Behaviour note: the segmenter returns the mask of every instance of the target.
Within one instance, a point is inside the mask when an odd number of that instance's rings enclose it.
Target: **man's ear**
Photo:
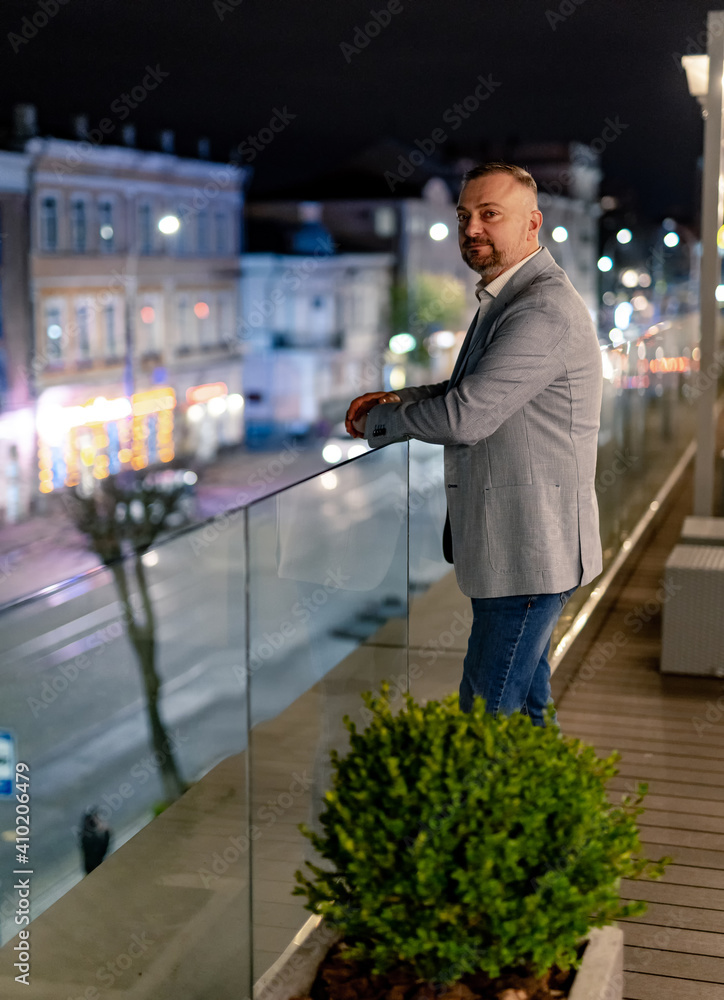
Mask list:
[[[542,213],[537,209],[531,211],[529,222],[529,233],[537,234],[542,225]]]

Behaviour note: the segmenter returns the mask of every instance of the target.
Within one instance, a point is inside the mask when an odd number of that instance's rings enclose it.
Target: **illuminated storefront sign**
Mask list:
[[[191,387],[186,392],[186,400],[189,405],[204,403],[213,398],[228,395],[228,390],[227,385],[223,382],[216,382]]]
[[[168,462],[174,458],[173,427],[173,411],[176,405],[175,392],[169,387],[158,387],[132,395],[109,400],[99,396],[80,406],[40,405],[37,417],[39,485],[40,492],[48,493],[63,485],[74,486],[93,479],[101,480],[126,468],[141,469],[159,462]]]

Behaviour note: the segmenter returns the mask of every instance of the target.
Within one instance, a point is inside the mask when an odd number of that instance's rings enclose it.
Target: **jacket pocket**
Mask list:
[[[566,564],[565,543],[578,549],[577,532],[574,527],[577,523],[576,497],[567,493],[565,507],[560,486],[556,484],[525,484],[509,486],[485,488],[485,516],[490,565],[497,573],[508,574],[535,571],[553,571]]]

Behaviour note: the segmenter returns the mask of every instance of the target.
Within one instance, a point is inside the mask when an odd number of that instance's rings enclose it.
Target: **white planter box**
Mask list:
[[[252,1000],[286,1000],[295,995],[304,996],[312,986],[318,967],[330,947],[340,936],[315,918],[311,918],[276,962],[255,984]],[[582,964],[576,975],[568,1000],[623,1000],[623,931],[616,927],[592,928]]]

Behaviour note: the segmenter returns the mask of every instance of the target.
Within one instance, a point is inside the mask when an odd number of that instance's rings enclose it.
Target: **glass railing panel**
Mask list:
[[[407,688],[407,444],[396,444],[373,452],[249,506],[249,666],[251,733],[251,794],[250,829],[252,841],[254,980],[268,970],[309,916],[300,898],[291,895],[295,870],[312,857],[309,842],[297,831],[300,821],[316,826],[323,794],[330,784],[330,749],[345,747],[348,735],[342,721],[346,713],[361,727],[365,724],[361,692],[378,689],[382,679],[392,682],[394,695]]]
[[[99,943],[118,927],[118,908],[128,907],[131,923],[137,882],[138,906],[149,906],[149,891],[155,900],[150,923],[136,922],[155,942],[149,961],[156,963],[175,953],[182,928],[196,920],[208,904],[210,920],[220,907],[213,890],[221,874],[233,873],[241,894],[233,911],[239,952],[239,927],[248,933],[248,854],[241,850],[247,824],[245,776],[246,720],[244,653],[245,568],[243,514],[172,537],[142,556],[91,574],[48,595],[6,608],[0,617],[3,639],[0,673],[3,694],[0,728],[12,732],[17,759],[29,765],[32,791],[31,854],[33,865],[31,918],[36,919],[55,901],[67,913],[88,891],[70,893],[102,850],[105,829],[110,832],[105,878],[120,870],[112,855],[123,847],[129,860],[125,880],[129,900],[117,900],[96,915]],[[207,834],[192,813],[210,798],[196,782],[223,761],[208,788],[228,787],[222,816],[209,817]],[[160,852],[147,872],[148,850],[128,842],[171,802],[173,806],[159,817],[155,846]],[[17,894],[5,879],[0,913],[2,944],[18,932],[13,917]],[[0,799],[2,831],[13,830],[15,797]],[[127,599],[136,625],[154,621],[145,644],[133,641]],[[4,875],[12,870],[13,846],[5,836],[0,847]],[[84,815],[91,806],[99,836],[81,837]],[[193,851],[186,851],[186,836],[192,829],[199,839]],[[232,860],[231,836],[241,845]],[[152,727],[150,711],[155,702],[158,718]],[[81,920],[77,928],[79,946],[85,930]],[[98,985],[92,975],[87,985]]]

